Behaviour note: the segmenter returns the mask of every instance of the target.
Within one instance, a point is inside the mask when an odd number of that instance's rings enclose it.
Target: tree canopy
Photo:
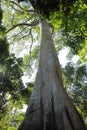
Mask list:
[[[9,130],[16,129],[17,126],[13,128],[6,127],[6,128],[2,127],[1,123],[6,121],[6,118],[2,115],[4,115],[10,111],[7,106],[8,106],[7,103],[12,104],[11,107],[15,108],[19,103],[22,107],[24,106],[20,104],[27,104],[28,102],[28,98],[30,95],[32,91],[33,85],[33,83],[28,83],[26,88],[23,83],[21,77],[24,75],[22,74],[31,75],[34,71],[36,67],[37,69],[39,57],[39,35],[40,33],[38,24],[41,17],[42,18],[46,19],[49,23],[50,28],[51,26],[52,34],[58,54],[60,50],[65,47],[70,49],[69,54],[67,58],[70,62],[61,70],[63,71],[64,83],[69,94],[75,104],[77,108],[83,116],[85,118],[87,118],[87,95],[86,97],[87,89],[87,64],[86,66],[87,60],[87,2],[84,0],[60,0],[53,0],[47,1],[39,0],[41,1],[36,0],[36,2],[33,0],[28,1],[18,0],[20,1],[14,0],[1,0],[0,15],[0,107],[1,119],[0,126],[2,130],[6,130],[7,129]],[[70,63],[74,55],[78,55],[79,56],[79,60],[76,64]],[[20,54],[25,48],[27,53],[28,54],[21,56],[23,57],[19,56],[19,52]],[[22,103],[20,100],[20,95],[22,99]],[[17,122],[14,118],[14,123]],[[11,126],[15,126],[13,123]],[[11,120],[12,122],[12,118],[11,116]],[[22,118],[24,117],[19,117]]]

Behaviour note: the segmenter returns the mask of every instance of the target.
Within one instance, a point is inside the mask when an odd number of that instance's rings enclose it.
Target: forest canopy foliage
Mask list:
[[[34,0],[26,1],[19,0],[19,4],[17,0],[0,0],[1,5],[0,8],[0,120],[1,118],[0,125],[0,130],[16,130],[19,124],[23,119],[23,115],[18,110],[23,108],[23,104],[28,104],[28,101],[33,88],[33,83],[29,81],[26,85],[23,83],[22,78],[23,75],[30,77],[38,65],[39,55],[39,39],[40,41],[39,35],[40,33],[38,24],[40,19],[40,17],[46,19],[52,27],[52,34],[58,55],[60,50],[64,48],[69,48],[69,53],[67,56],[68,63],[62,69],[65,87],[69,95],[72,99],[77,108],[82,115],[85,120],[87,117],[87,64],[86,66],[87,60],[87,2],[84,0],[60,0],[54,0],[47,1],[39,0],[41,1],[36,0],[36,3],[34,3]],[[71,59],[76,55],[80,56],[78,62],[74,64]],[[22,50],[26,50],[26,55],[25,53],[21,56]],[[9,115],[9,121],[7,122],[7,118],[6,114]],[[32,8],[31,3],[33,6]]]

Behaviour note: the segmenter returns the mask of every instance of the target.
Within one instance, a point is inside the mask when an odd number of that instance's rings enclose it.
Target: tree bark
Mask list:
[[[19,130],[86,130],[82,119],[81,117],[73,105],[64,88],[60,65],[53,42],[48,25],[45,21],[41,21],[41,42],[40,55],[40,59],[39,66],[36,78],[34,89],[30,99],[30,102],[26,113],[25,118],[23,122],[18,129]]]

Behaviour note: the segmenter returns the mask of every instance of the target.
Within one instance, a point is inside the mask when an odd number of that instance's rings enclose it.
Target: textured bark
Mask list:
[[[82,119],[81,117],[73,105],[66,92],[63,86],[63,82],[62,77],[61,70],[58,58],[57,57],[56,51],[53,43],[51,35],[49,30],[48,25],[46,22],[42,21],[41,24],[41,44],[40,61],[38,70],[37,74],[34,88],[30,101],[29,106],[26,113],[25,118],[23,122],[20,126],[18,130],[85,130],[84,124]]]

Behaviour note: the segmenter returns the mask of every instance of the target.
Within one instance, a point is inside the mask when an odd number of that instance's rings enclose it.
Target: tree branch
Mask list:
[[[27,35],[23,35],[22,38],[21,36],[19,40],[24,39],[24,38],[29,36],[30,35],[30,31]]]
[[[30,27],[35,26],[39,24],[39,21],[34,21],[31,23],[20,23],[15,25],[5,32],[7,33],[16,28],[16,27],[23,26],[32,26]]]
[[[30,56],[31,58],[31,51],[33,44],[33,39],[32,30],[30,30],[31,40],[32,41],[30,47],[30,52],[29,50]]]
[[[13,1],[10,1],[10,3],[14,4],[22,10],[24,10],[20,5]]]
[[[31,9],[30,10],[26,10],[20,6],[20,5],[13,1],[10,1],[10,3],[14,4],[20,8],[20,9],[25,11],[28,12],[35,13],[35,10]],[[17,9],[17,11],[18,11],[18,10]]]
[[[27,29],[27,27],[26,27],[22,29],[19,33],[15,34],[10,37],[8,37],[8,40],[16,37],[22,33],[23,31]]]

